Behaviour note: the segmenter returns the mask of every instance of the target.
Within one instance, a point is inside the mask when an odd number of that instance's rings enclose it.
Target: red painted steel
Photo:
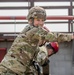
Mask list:
[[[74,16],[51,16],[47,17],[47,20],[73,20],[74,18]]]
[[[0,48],[0,62],[1,62],[7,52],[7,48]]]
[[[74,18],[74,16],[47,16],[47,18],[45,19],[50,20],[73,20]],[[0,20],[26,20],[26,16],[0,16]]]

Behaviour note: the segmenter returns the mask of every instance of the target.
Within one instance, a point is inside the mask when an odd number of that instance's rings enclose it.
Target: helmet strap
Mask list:
[[[30,25],[34,25],[34,18],[31,18],[28,20]]]

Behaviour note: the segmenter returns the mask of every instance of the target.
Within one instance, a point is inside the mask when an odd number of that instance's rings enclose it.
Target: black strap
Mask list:
[[[38,74],[39,75],[40,75],[40,67],[38,63],[34,61],[32,62],[35,69],[37,70]]]
[[[51,61],[47,60],[48,61],[44,61],[46,62],[41,66],[45,67],[43,66],[49,65],[47,64]]]

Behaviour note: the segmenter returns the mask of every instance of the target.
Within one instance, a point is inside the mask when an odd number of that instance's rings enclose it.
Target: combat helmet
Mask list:
[[[46,18],[46,12],[44,8],[37,6],[35,6],[30,9],[28,14],[27,17],[28,20],[32,18],[40,18],[44,20],[45,22]]]
[[[59,49],[59,47],[58,42],[49,42],[47,45],[48,48],[52,48],[55,54],[56,53],[57,53]]]

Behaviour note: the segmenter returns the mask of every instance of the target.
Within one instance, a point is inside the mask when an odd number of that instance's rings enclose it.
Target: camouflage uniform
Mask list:
[[[4,75],[8,74],[6,75],[10,74],[14,74],[15,72],[15,75],[17,74],[20,75],[25,75],[23,74],[27,75],[31,75],[26,73],[36,73],[36,71],[32,68],[34,68],[32,64],[30,67],[30,61],[33,57],[33,56],[36,51],[34,50],[37,50],[37,45],[40,38],[39,36],[38,32],[39,33],[38,30],[41,28],[35,27],[33,28],[33,25],[32,28],[33,29],[28,30],[25,34],[25,31],[24,34],[18,34],[20,35],[16,38],[11,47],[8,51],[8,52],[2,61],[0,67],[1,65],[0,69],[1,67],[0,72],[0,74],[3,75],[4,73]],[[36,34],[37,31],[38,33]],[[27,28],[26,29],[27,31]]]

